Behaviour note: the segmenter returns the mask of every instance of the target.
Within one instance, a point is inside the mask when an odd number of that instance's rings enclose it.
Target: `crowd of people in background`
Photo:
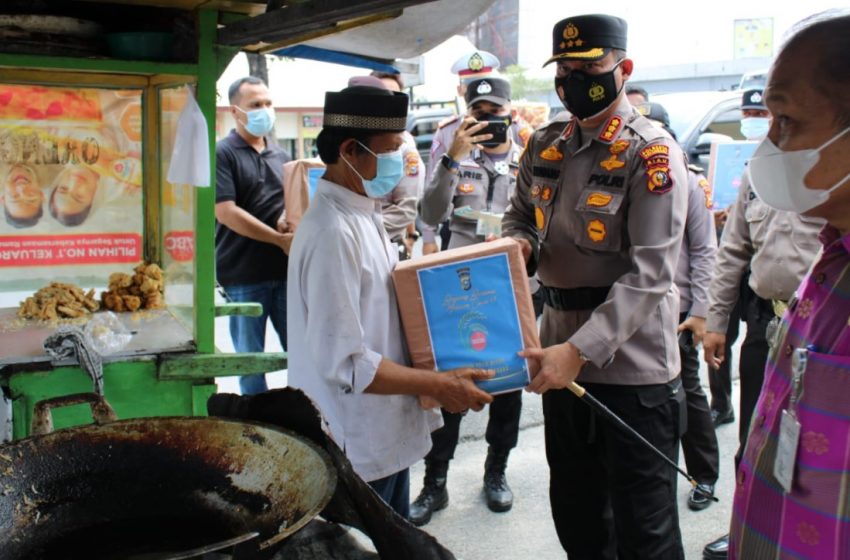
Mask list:
[[[518,439],[522,392],[490,396],[475,385],[494,372],[468,367],[438,375],[409,367],[391,275],[399,259],[411,258],[420,235],[424,254],[459,247],[485,242],[482,223],[493,224],[521,246],[538,309],[542,347],[523,351],[536,373],[527,390],[542,395],[552,517],[560,543],[570,559],[684,559],[676,496],[676,474],[661,457],[597,415],[566,388],[576,380],[674,463],[681,447],[687,469],[696,481],[686,505],[697,512],[712,505],[721,468],[715,427],[734,421],[730,351],[742,321],[747,331],[740,350],[739,436],[731,533],[705,546],[704,558],[850,558],[850,498],[844,482],[850,469],[850,100],[850,15],[817,16],[799,27],[775,59],[767,86],[741,92],[742,135],[759,143],[733,206],[714,210],[706,171],[687,161],[665,111],[645,90],[627,85],[636,64],[627,54],[627,21],[608,15],[581,15],[558,21],[553,28],[554,87],[566,110],[534,131],[511,111],[511,84],[498,74],[499,60],[483,50],[464,54],[453,67],[467,111],[441,124],[425,163],[405,128],[409,102],[399,75],[374,72],[325,95],[323,130],[317,140],[322,176],[315,185],[283,179],[290,157],[266,137],[275,125],[270,93],[263,81],[249,76],[234,83],[228,92],[236,127],[217,147],[217,280],[232,301],[262,303],[261,317],[231,317],[230,330],[237,352],[262,352],[269,318],[289,356],[288,383],[313,398],[355,470],[398,514],[421,526],[449,504],[447,480],[464,412],[490,406],[482,482],[489,510],[508,512],[514,503],[505,468]],[[285,189],[311,189],[306,211],[294,224]],[[425,472],[421,493],[411,502],[409,468],[424,458]],[[244,395],[268,390],[263,375],[240,379]],[[710,401],[700,383],[700,347],[709,371]],[[418,406],[422,395],[442,404],[441,413]],[[23,170],[5,186],[26,192]]]

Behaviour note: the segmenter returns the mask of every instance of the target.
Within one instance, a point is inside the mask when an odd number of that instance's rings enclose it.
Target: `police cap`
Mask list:
[[[511,89],[510,84],[507,80],[495,77],[490,77],[473,81],[469,83],[464,97],[466,102],[467,106],[471,106],[477,102],[482,101],[488,101],[503,106],[510,102],[511,94]]]
[[[743,92],[741,105],[741,109],[746,109],[765,110],[767,109],[764,103],[763,93],[763,89],[748,89]]]
[[[661,104],[653,102],[649,102],[636,106],[636,108],[641,115],[651,120],[659,122],[668,128],[670,125],[670,121],[669,116],[665,108]]]
[[[627,24],[625,20],[614,16],[596,14],[571,17],[560,21],[553,27],[553,55],[544,65],[560,60],[594,61],[603,58],[613,49],[626,50],[627,42]]]

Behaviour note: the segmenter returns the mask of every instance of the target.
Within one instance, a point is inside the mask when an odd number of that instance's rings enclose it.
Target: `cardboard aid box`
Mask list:
[[[392,273],[406,339],[414,367],[438,371],[470,367],[496,370],[495,378],[478,383],[483,390],[495,394],[521,389],[530,382],[529,362],[516,354],[524,348],[540,346],[526,269],[519,244],[509,238],[446,251],[399,263]]]

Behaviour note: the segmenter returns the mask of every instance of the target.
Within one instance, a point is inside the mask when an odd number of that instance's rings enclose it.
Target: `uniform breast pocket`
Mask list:
[[[767,216],[769,209],[761,200],[755,197],[754,193],[750,193],[751,198],[748,202],[745,209],[745,220],[749,223],[754,223],[763,221]]]
[[[621,210],[625,194],[621,192],[612,192],[588,187],[583,190],[575,208],[577,219],[574,224],[573,229],[574,240],[578,246],[596,251],[615,252],[621,250],[623,233],[623,216]]]
[[[540,241],[545,240],[549,232],[553,214],[554,204],[553,204],[557,190],[556,185],[551,182],[541,182],[535,177],[535,182],[530,191],[531,200],[534,210],[534,219]]]

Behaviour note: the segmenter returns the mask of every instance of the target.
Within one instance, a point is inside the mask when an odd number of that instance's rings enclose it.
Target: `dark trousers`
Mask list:
[[[700,383],[699,372],[700,361],[699,351],[693,346],[684,347],[680,344],[681,368],[680,375],[686,398],[687,418],[687,427],[681,439],[681,444],[687,470],[698,482],[712,484],[717,481],[719,474],[719,455],[717,438],[707,398]],[[688,313],[683,313],[680,317],[680,322],[687,320]]]
[[[489,407],[489,419],[485,436],[489,445],[495,449],[503,451],[508,451],[517,445],[522,399],[522,391],[514,391],[495,396]],[[462,415],[442,410],[444,426],[432,433],[432,448],[426,456],[426,461],[450,461],[453,457],[459,438],[459,429]]]
[[[604,418],[600,417],[568,390],[551,390],[543,395],[546,451],[550,470],[550,498],[552,513],[559,539],[570,560],[682,560],[684,556],[678,519],[675,471],[640,443]],[[677,379],[669,385],[628,386],[585,384],[587,390],[676,463],[678,458],[683,392]]]
[[[764,372],[769,350],[766,334],[768,324],[775,316],[771,301],[754,296],[748,304],[745,314],[745,318],[747,325],[747,333],[741,348],[740,366],[739,370],[740,378],[740,404],[739,447],[736,457],[736,467],[746,443],[751,420],[761,389],[764,379]]]
[[[409,469],[405,469],[392,475],[368,483],[383,500],[397,513],[405,519],[409,519],[409,492],[410,486]]]

